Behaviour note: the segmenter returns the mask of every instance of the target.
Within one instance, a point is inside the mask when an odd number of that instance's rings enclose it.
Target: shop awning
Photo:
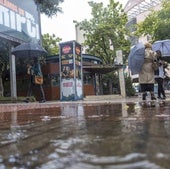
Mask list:
[[[123,67],[124,66],[120,64],[118,65],[97,65],[93,64],[95,65],[83,65],[83,70],[94,73],[98,73],[103,74],[118,70],[118,69]]]

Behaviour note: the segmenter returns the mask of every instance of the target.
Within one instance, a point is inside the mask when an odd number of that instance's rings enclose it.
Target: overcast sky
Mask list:
[[[64,12],[60,14],[60,12],[57,16],[50,18],[49,18],[44,15],[41,16],[41,26],[42,34],[49,33],[50,35],[54,34],[58,37],[62,38],[62,41],[66,41],[75,40],[75,26],[73,22],[73,20],[79,21],[79,22],[85,19],[89,19],[90,17],[91,9],[88,4],[88,1],[90,0],[65,0],[64,3],[63,3],[60,5],[63,11]],[[109,0],[94,0],[92,1],[98,2],[102,2],[106,5],[108,4]],[[122,3],[124,5],[126,4],[128,0],[119,0],[121,4]]]

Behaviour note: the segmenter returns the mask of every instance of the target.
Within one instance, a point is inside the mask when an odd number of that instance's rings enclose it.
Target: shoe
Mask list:
[[[156,98],[155,97],[151,97],[151,100],[156,100]]]
[[[46,101],[47,100],[43,100],[39,101],[39,103],[45,103]]]
[[[167,97],[163,97],[162,100],[165,100],[166,98]]]
[[[157,97],[159,99],[163,99],[161,97]]]
[[[29,103],[29,99],[28,98],[24,100],[23,101],[23,102],[28,103]]]
[[[142,95],[142,100],[146,100],[146,94],[144,92]]]
[[[150,105],[151,107],[155,107],[155,105],[156,107],[155,102],[151,101]]]

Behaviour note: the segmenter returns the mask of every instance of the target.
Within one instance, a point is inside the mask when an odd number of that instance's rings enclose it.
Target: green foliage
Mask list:
[[[135,94],[135,90],[132,84],[132,81],[130,76],[126,76],[128,77],[125,77],[125,81],[126,93],[127,96],[134,96]]]
[[[3,39],[4,40],[0,39],[1,40],[0,45],[0,50],[1,48],[0,53],[0,75],[1,73],[3,78],[4,76],[4,72],[5,74],[8,70],[9,72],[9,55],[8,57],[9,53],[9,44],[7,40]]]
[[[148,33],[151,37],[153,42],[154,41],[168,39],[170,39],[170,2],[166,1],[165,0],[162,4],[162,8],[158,11],[151,11],[151,12],[145,19],[145,20],[137,25],[137,30],[135,34],[139,37],[143,35],[148,35]]]
[[[81,22],[74,21],[79,28],[85,32],[84,34],[85,38],[85,41],[83,45],[86,46],[86,52],[93,55],[98,56],[102,59],[105,64],[113,64],[116,55],[116,51],[121,49],[126,56],[129,51],[130,42],[126,40],[126,36],[128,33],[125,27],[125,26],[127,22],[127,16],[124,12],[122,6],[118,2],[114,2],[114,0],[110,0],[110,4],[106,7],[103,6],[103,3],[96,3],[91,1],[89,4],[91,6],[92,10],[91,15],[92,13],[92,19],[88,20],[84,20]]]
[[[102,78],[103,88],[104,95],[105,94],[116,94],[120,93],[119,77],[117,72],[109,72],[111,73],[104,74]]]
[[[44,48],[48,53],[48,55],[52,55],[60,53],[59,52],[59,45],[58,47],[59,42],[63,39],[59,39],[61,38],[55,36],[55,34],[50,35],[47,33],[48,34],[44,34],[42,37],[42,45]]]
[[[107,89],[108,87],[109,82],[113,83],[112,84],[112,87],[117,89],[119,93],[120,89],[119,80],[119,78],[118,74],[115,72],[115,73],[111,72],[113,73],[109,73],[104,75],[102,80],[104,84],[107,84]],[[125,81],[126,95],[129,96],[134,96],[135,94],[135,90],[133,86],[131,77],[129,76],[125,76]]]
[[[119,78],[117,72],[109,72],[111,73],[104,74],[102,79],[103,83],[108,83],[110,80],[112,83],[114,88],[115,87],[119,86]]]
[[[54,15],[55,15],[59,12],[63,12],[62,11],[61,7],[59,7],[59,4],[65,1],[63,0],[35,0],[35,3],[39,6],[41,14],[42,13],[43,13],[48,16],[51,17]]]

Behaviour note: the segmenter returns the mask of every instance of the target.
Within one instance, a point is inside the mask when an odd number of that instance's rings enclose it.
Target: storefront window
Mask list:
[[[89,73],[85,73],[83,76],[84,85],[85,84],[93,84],[93,75]]]
[[[52,74],[48,74],[48,78],[51,83],[52,88],[53,87],[61,85],[60,84],[60,79],[59,74],[51,73]]]

